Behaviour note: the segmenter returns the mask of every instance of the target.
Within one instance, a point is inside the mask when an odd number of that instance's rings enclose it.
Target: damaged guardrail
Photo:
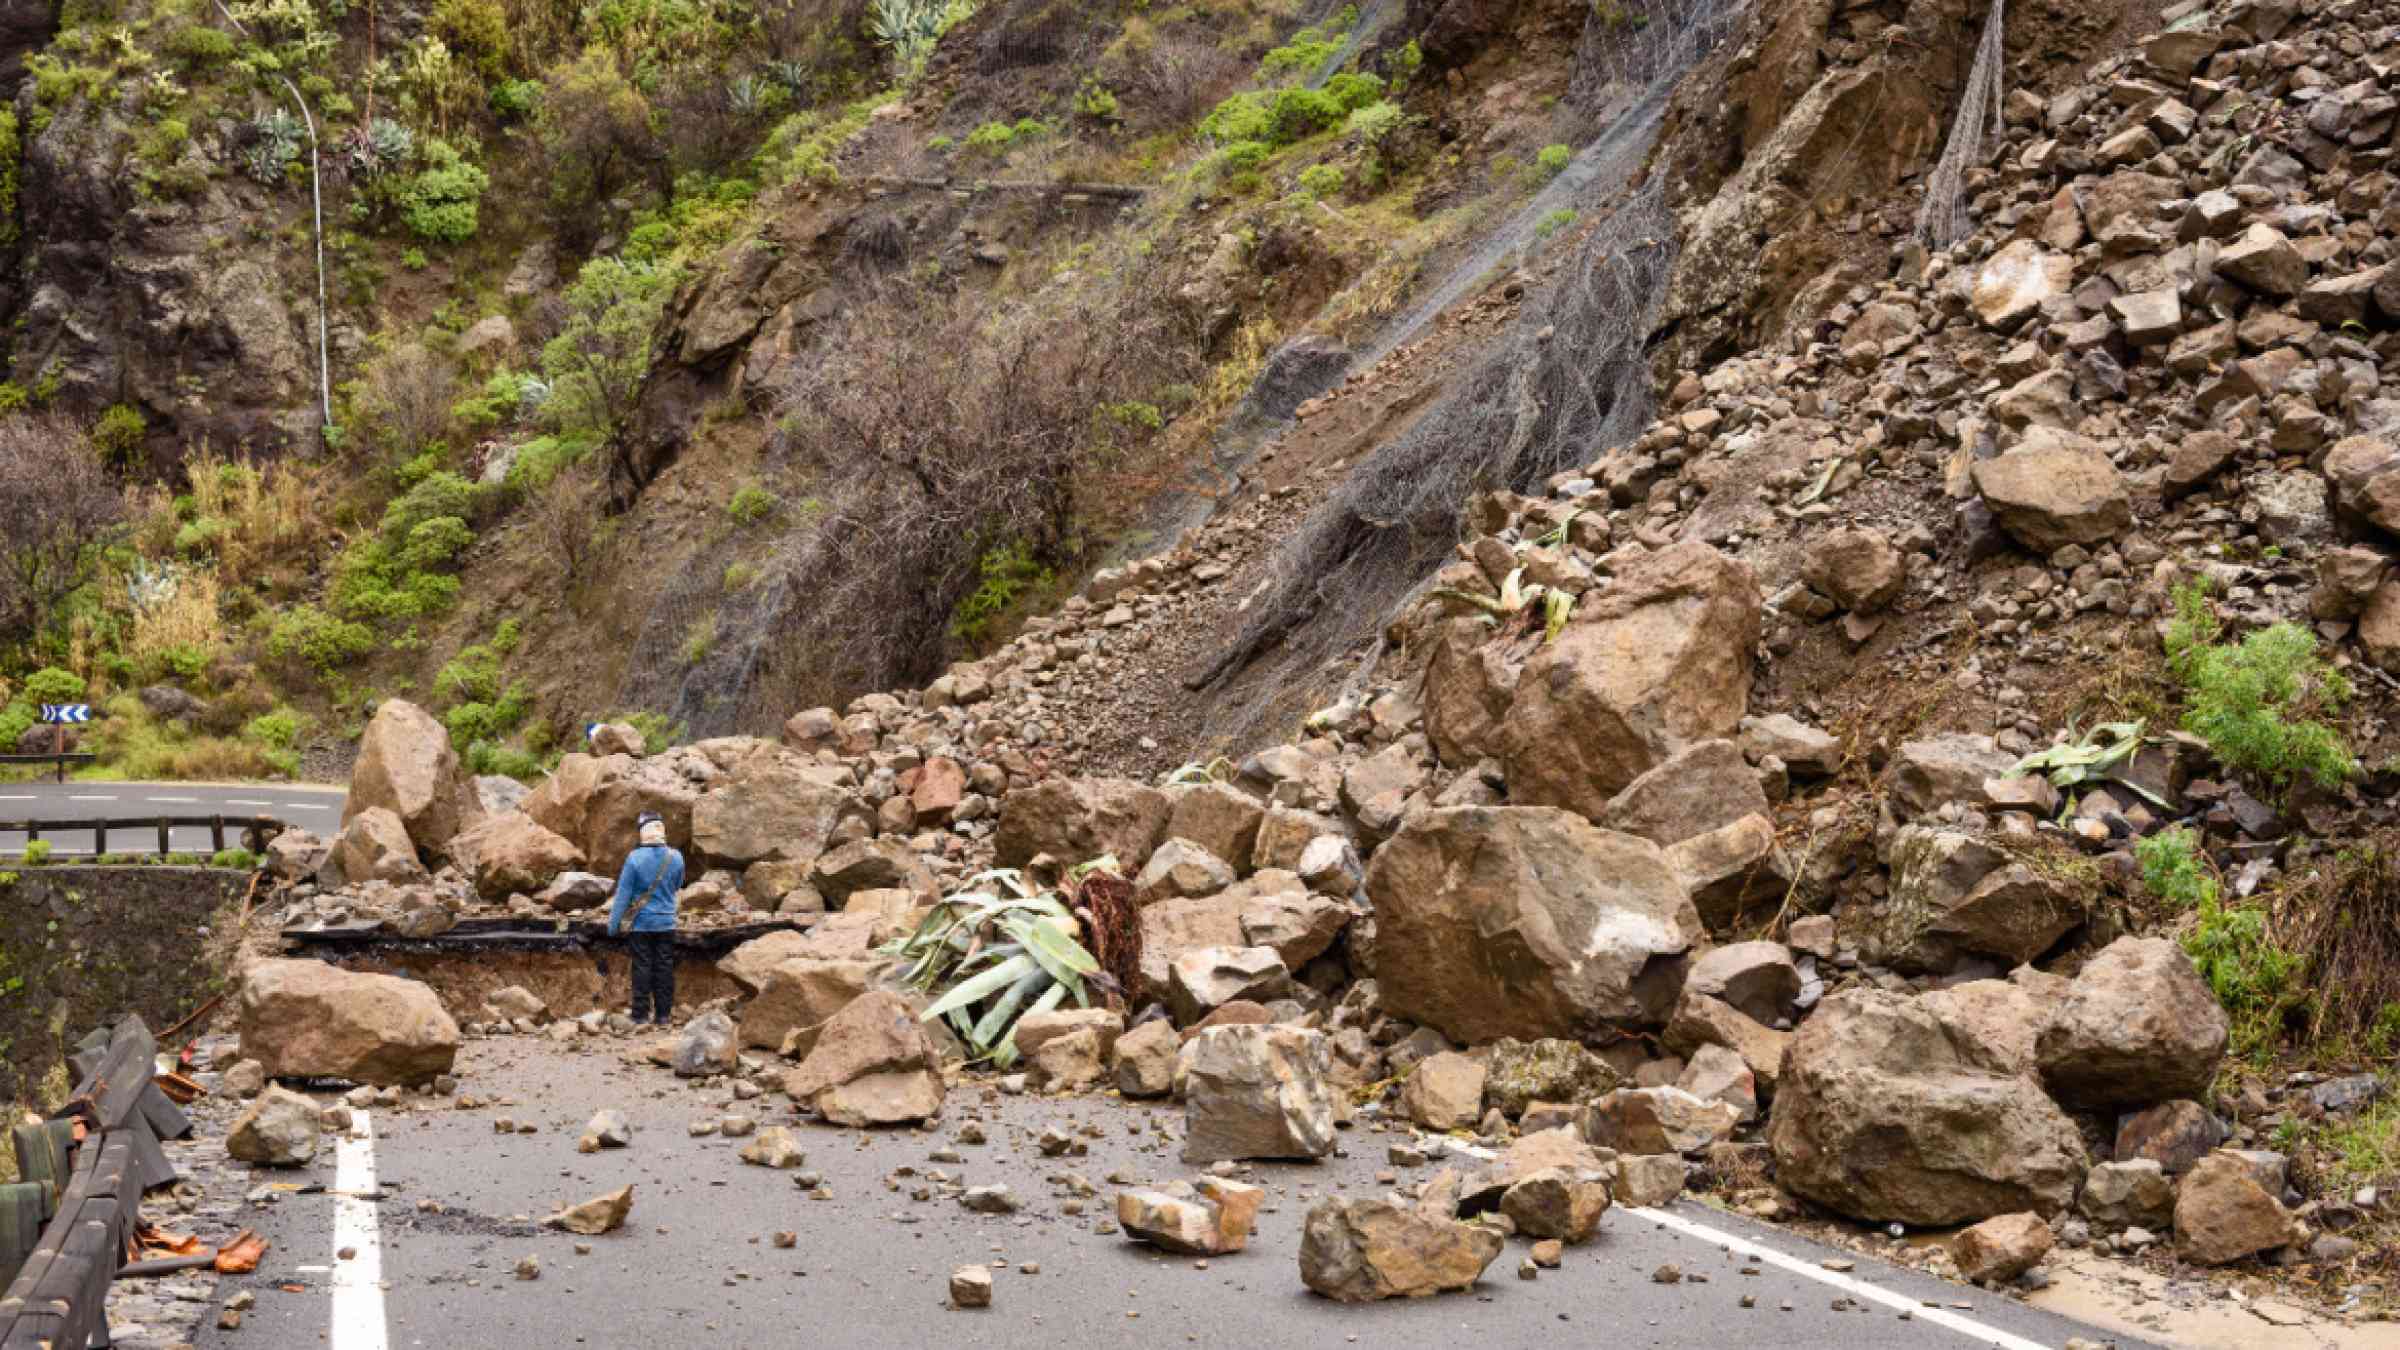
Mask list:
[[[155,829],[158,854],[174,852],[169,840],[174,829],[209,829],[212,852],[224,853],[229,830],[234,830],[243,847],[254,853],[263,853],[268,844],[291,826],[279,818],[267,815],[245,816],[206,815],[170,815],[81,819],[0,820],[0,834],[23,834],[28,842],[41,840],[45,834],[57,836],[88,832],[93,836],[93,855],[109,854],[108,842],[111,831]]]
[[[79,1079],[67,1106],[46,1122],[15,1125],[12,1138],[21,1181],[0,1188],[0,1276],[8,1279],[0,1303],[0,1350],[22,1347],[78,1347],[107,1343],[106,1298],[109,1286],[132,1248],[142,1194],[178,1179],[159,1141],[189,1134],[191,1122],[156,1082],[157,1041],[139,1016],[129,1015],[114,1027],[87,1035],[70,1061]],[[42,1224],[30,1243],[23,1241],[29,1216],[39,1213]]]

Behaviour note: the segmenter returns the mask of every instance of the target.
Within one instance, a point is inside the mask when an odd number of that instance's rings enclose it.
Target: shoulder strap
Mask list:
[[[623,922],[628,929],[642,914],[653,899],[657,896],[659,889],[665,878],[666,849],[660,845],[661,856],[652,880],[637,903]]]

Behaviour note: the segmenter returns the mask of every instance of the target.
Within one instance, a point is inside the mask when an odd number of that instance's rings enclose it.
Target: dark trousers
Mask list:
[[[630,1016],[638,1022],[647,1019],[663,1022],[669,1018],[674,1004],[675,982],[674,934],[670,931],[628,933],[631,964],[632,999]]]

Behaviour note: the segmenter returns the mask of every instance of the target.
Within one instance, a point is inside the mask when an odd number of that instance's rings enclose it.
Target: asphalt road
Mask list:
[[[59,820],[69,821],[223,815],[231,819],[269,815],[327,837],[339,831],[346,789],[296,784],[205,785],[186,783],[69,782],[65,783],[0,783],[0,821]],[[110,831],[110,853],[154,852],[157,844],[154,826]],[[91,830],[44,831],[56,857],[88,855],[94,851]],[[170,852],[209,853],[212,833],[205,827],[173,829]],[[0,856],[20,853],[27,838],[23,832],[0,830]]]
[[[2126,1348],[2141,1344],[2001,1297],[1826,1248],[1685,1200],[1662,1212],[1613,1210],[1599,1237],[1529,1283],[1515,1275],[1528,1244],[1514,1240],[1475,1291],[1426,1300],[1343,1307],[1306,1293],[1296,1269],[1301,1220],[1312,1199],[1328,1193],[1379,1194],[1386,1147],[1402,1136],[1364,1127],[1344,1132],[1344,1156],[1318,1164],[1261,1166],[1249,1175],[1272,1192],[1247,1251],[1198,1263],[1093,1231],[1113,1207],[1113,1173],[1152,1183],[1193,1175],[1176,1157],[1180,1110],[1088,1098],[1036,1101],[973,1088],[953,1093],[935,1130],[874,1133],[796,1126],[833,1199],[812,1199],[786,1174],[740,1164],[741,1141],[689,1136],[687,1124],[735,1108],[771,1125],[788,1114],[777,1095],[737,1104],[725,1088],[681,1085],[663,1070],[623,1062],[624,1041],[585,1041],[588,1051],[515,1038],[471,1043],[460,1061],[464,1092],[505,1100],[482,1109],[377,1110],[368,1141],[326,1151],[303,1179],[378,1197],[294,1196],[243,1216],[274,1243],[258,1273],[222,1282],[219,1300],[246,1288],[257,1298],[238,1330],[203,1329],[197,1344],[227,1350],[382,1350],[386,1347],[984,1346],[1341,1345],[1456,1350],[1466,1338],[1501,1346],[2060,1347],[2075,1335]],[[632,1219],[619,1233],[583,1240],[535,1226],[542,1214],[630,1182],[636,1187]],[[989,1217],[909,1193],[937,1169],[972,1185],[1006,1182],[1023,1204],[1019,1214]],[[604,1105],[625,1109],[636,1127],[632,1148],[587,1155],[574,1151],[584,1121]],[[992,1264],[996,1299],[986,1312],[946,1307],[948,1273],[976,1262]],[[1088,1158],[1041,1158],[1032,1138],[1047,1124],[1098,1126]],[[966,1119],[980,1119],[991,1143],[955,1143]],[[1071,1215],[1070,1173],[1098,1189]],[[535,1123],[536,1134],[494,1133],[498,1116]],[[1680,1284],[1655,1283],[1652,1272],[1671,1261],[1687,1276]],[[514,1278],[524,1256],[539,1258],[538,1280]],[[930,1152],[955,1146],[964,1164],[933,1163]],[[1847,1277],[1818,1264],[1833,1257],[1857,1260]],[[771,1245],[779,1229],[798,1233],[791,1250]]]

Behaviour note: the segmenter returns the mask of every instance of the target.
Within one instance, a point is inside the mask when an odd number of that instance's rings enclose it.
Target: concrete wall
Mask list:
[[[224,988],[225,973],[217,956],[233,916],[249,884],[250,873],[203,867],[123,866],[0,867],[0,1003],[0,1104],[40,1101],[45,1077],[60,1091],[64,1047],[105,1019],[127,1011],[139,1013],[154,1031],[162,1031]]]

